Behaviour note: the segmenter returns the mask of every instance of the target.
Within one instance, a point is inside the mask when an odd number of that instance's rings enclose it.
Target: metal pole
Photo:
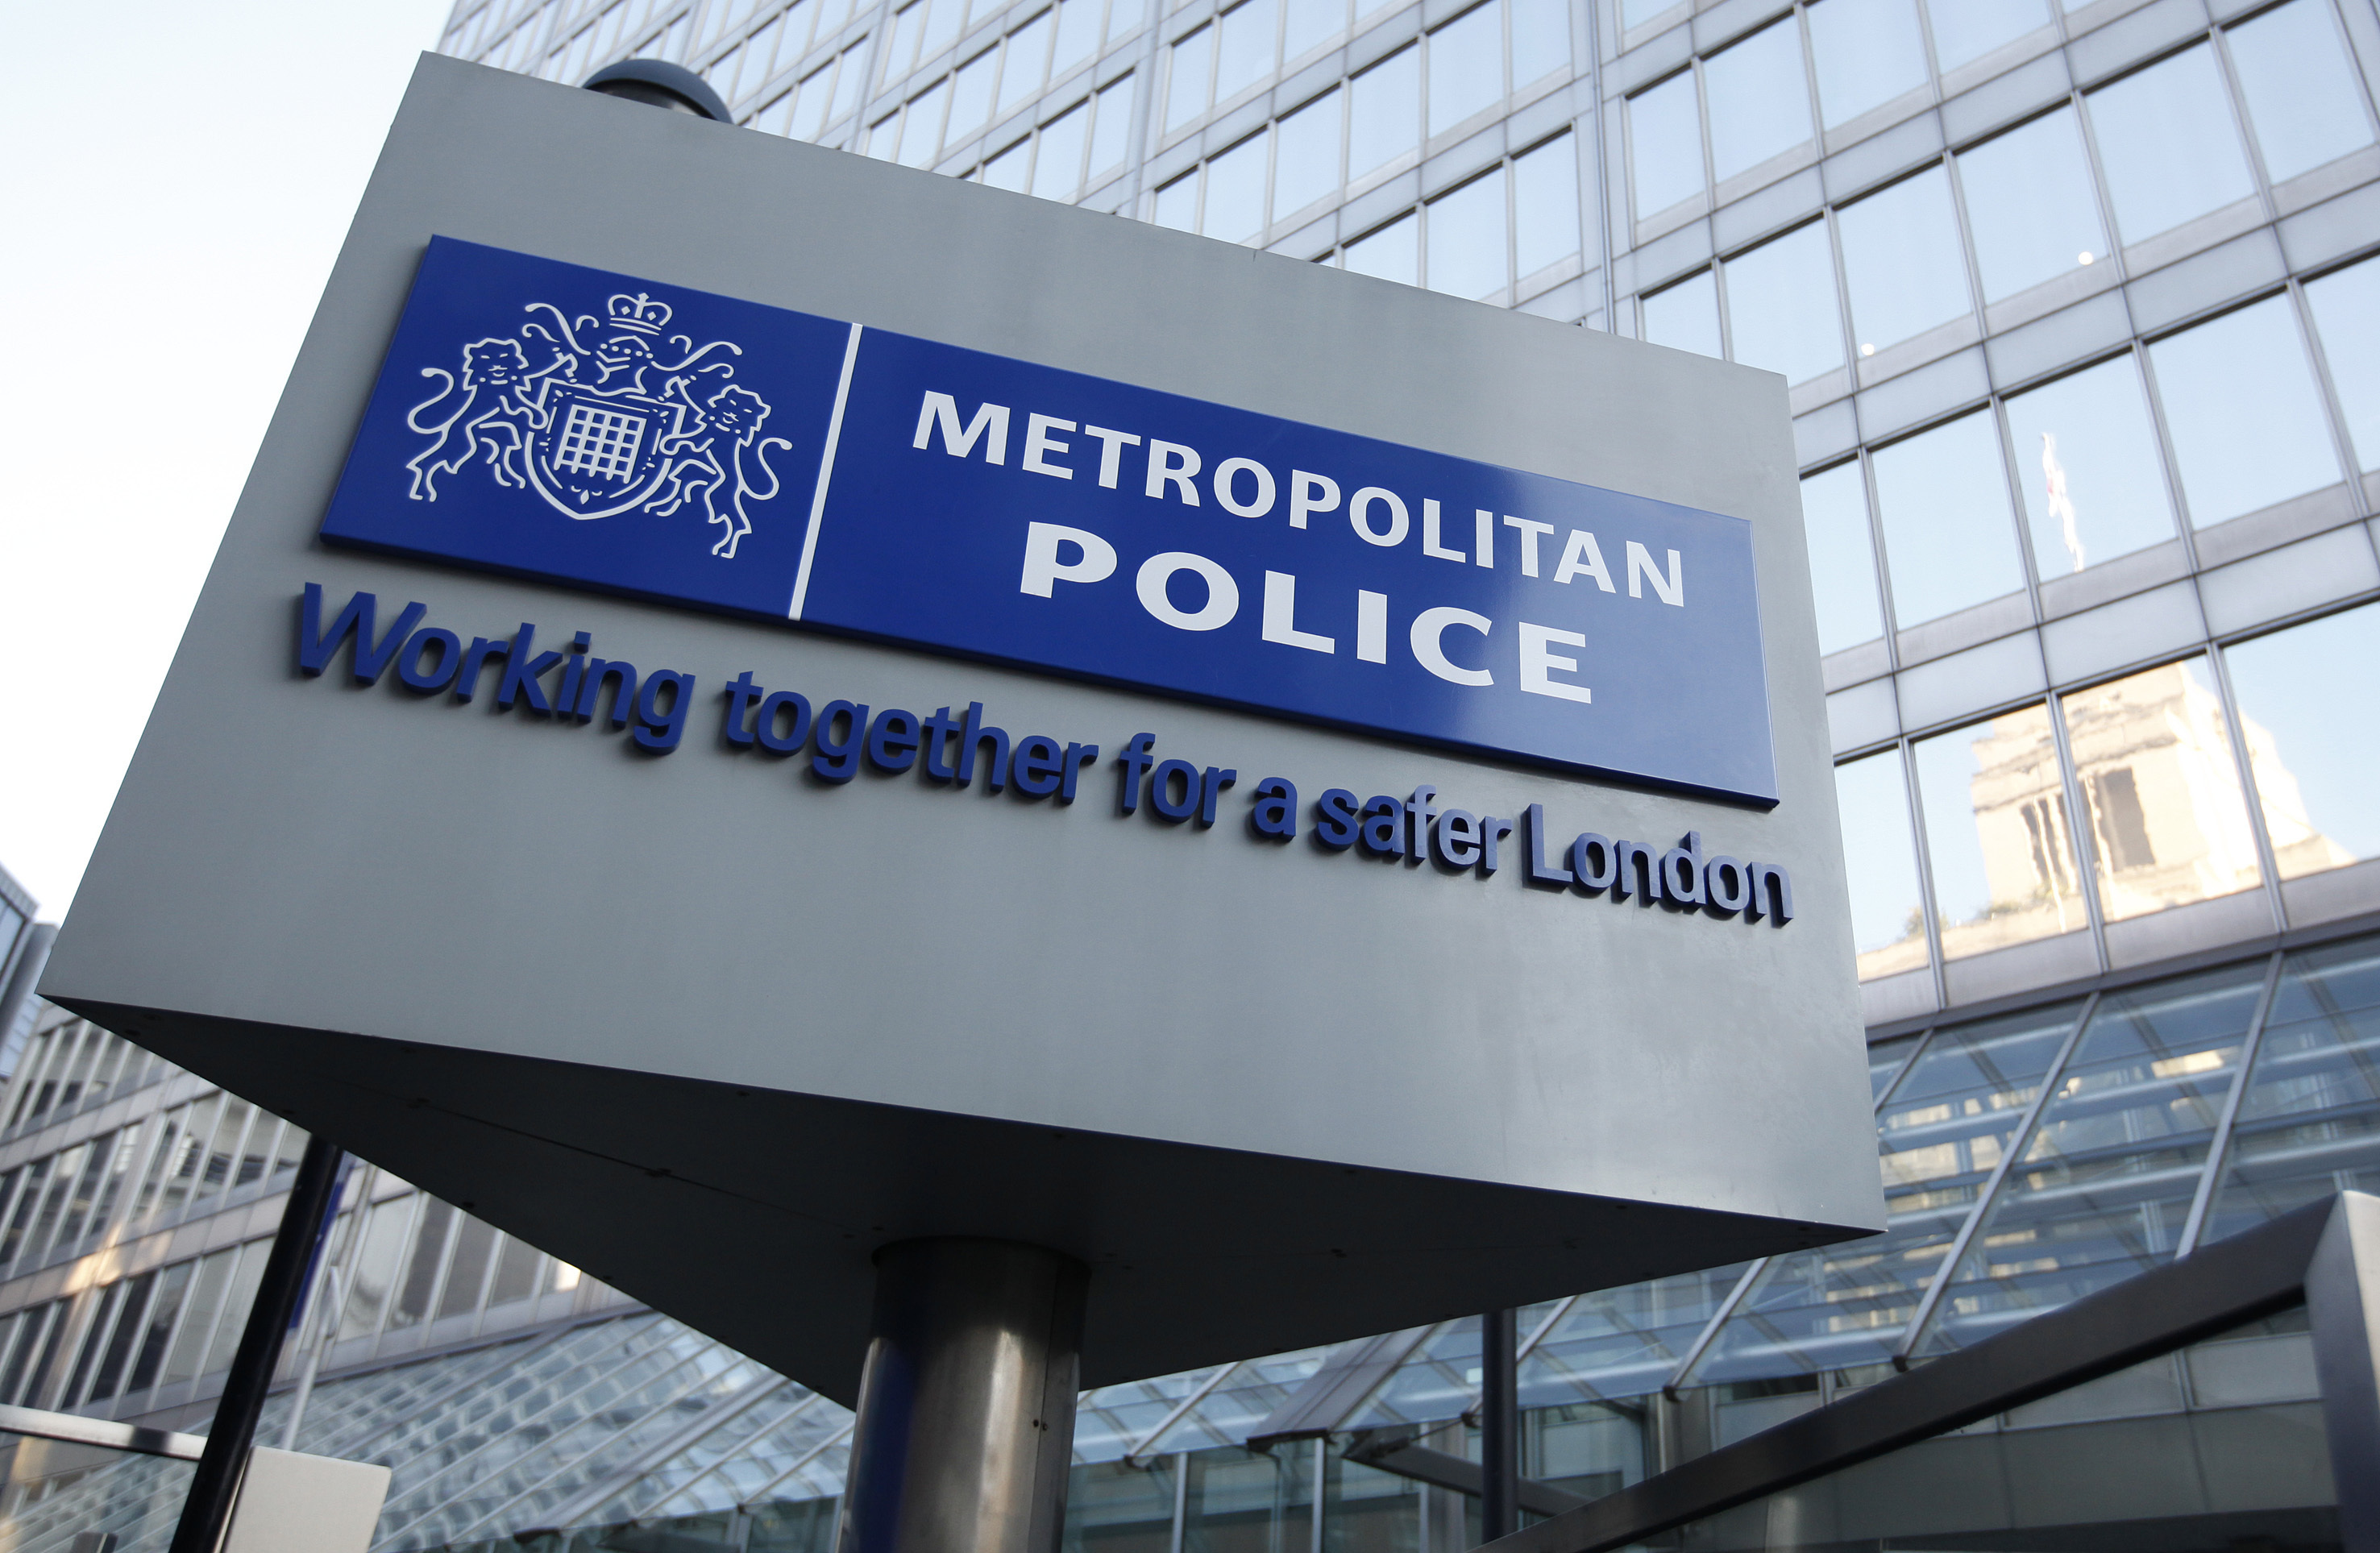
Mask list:
[[[2330,1219],[2305,1271],[2304,1292],[2338,1502],[2338,1543],[2345,1553],[2380,1553],[2380,1198],[2350,1191],[2334,1199]]]
[[[1184,1553],[1188,1500],[1188,1479],[1191,1464],[1188,1452],[1175,1452],[1172,1457],[1174,1476],[1172,1516],[1167,1553]]]
[[[318,1134],[309,1138],[200,1458],[194,1472],[170,1553],[217,1553],[232,1512],[257,1425],[280,1353],[327,1221],[326,1208],[335,1199],[342,1149]]]
[[[863,1376],[837,1541],[838,1553],[1059,1553],[1072,1455],[1087,1268],[1062,1254],[1015,1243],[951,1237],[898,1243],[878,1251],[873,1327]]]
[[[1325,1524],[1324,1521],[1329,1444],[1329,1436],[1317,1436],[1313,1442],[1313,1474],[1312,1509],[1309,1525],[1308,1553],[1322,1553],[1325,1546]]]
[[[1482,1318],[1482,1385],[1479,1418],[1483,1485],[1482,1504],[1482,1540],[1488,1543],[1518,1531],[1519,1461],[1519,1422],[1517,1401],[1517,1312],[1508,1308],[1488,1312]]]

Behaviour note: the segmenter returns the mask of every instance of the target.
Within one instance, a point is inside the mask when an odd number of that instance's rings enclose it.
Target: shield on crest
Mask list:
[[[639,394],[605,396],[574,384],[557,383],[546,404],[547,424],[530,434],[529,476],[548,503],[573,518],[594,519],[626,511],[651,497],[667,467],[661,445],[673,422],[673,410],[663,402]]]

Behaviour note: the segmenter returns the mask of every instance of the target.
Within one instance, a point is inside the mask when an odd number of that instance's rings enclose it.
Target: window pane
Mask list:
[[[1899,751],[1891,750],[1837,767],[1836,777],[1859,977],[1864,980],[1922,967],[1928,963],[1908,797]]]
[[[1572,57],[1569,7],[1563,0],[1512,0],[1512,85],[1516,89],[1524,87],[1557,70],[1568,68]]]
[[[2022,589],[2023,584],[1999,444],[1989,412],[1979,412],[1881,450],[1874,455],[1874,468],[1896,623],[1904,628]]]
[[[1196,169],[1158,190],[1153,219],[1157,225],[1183,231],[1195,230],[1196,223],[1196,201],[1199,181],[1199,174]],[[996,163],[986,168],[986,182],[995,182],[994,172],[1002,164]]]
[[[2344,1190],[2380,1190],[2380,955],[2371,939],[2292,954],[2286,962],[2240,1104],[2222,1179],[2202,1233],[2202,1244],[2210,1244]]]
[[[1963,259],[1946,173],[1939,166],[1840,210],[1839,220],[1852,314],[1861,354],[1865,356],[1973,312]]]
[[[1098,48],[1101,0],[1068,0],[1061,6],[1053,47],[1051,72],[1053,78],[1062,76],[1091,57]],[[959,0],[938,0],[939,4],[955,13]],[[928,53],[936,47],[929,38]]]
[[[986,51],[960,69],[954,78],[949,118],[947,140],[954,143],[982,129],[990,115],[999,59],[997,48]]]
[[[2380,352],[2372,349],[2372,342],[2380,338],[2380,261],[2369,261],[2307,284],[2304,290],[2359,465],[2362,469],[2380,469]]]
[[[271,1248],[271,1240],[255,1240],[239,1248],[237,1263],[224,1298],[223,1314],[200,1374],[207,1375],[228,1369],[243,1332],[248,1314],[253,1303]]]
[[[706,29],[705,43],[714,42],[748,18],[755,7],[756,0],[731,0],[720,6]]]
[[[1926,0],[1938,66],[1946,72],[2052,21],[2047,0]]]
[[[964,20],[966,0],[930,0],[930,7],[920,42],[919,55],[920,60],[928,60],[956,41]],[[1076,4],[1094,9],[1098,0],[1075,0]]]
[[[834,80],[834,64],[831,62],[802,80],[796,89],[795,107],[787,127],[787,133],[794,138],[805,140],[815,140],[827,122]]]
[[[1207,109],[1214,30],[1211,26],[1200,29],[1174,44],[1170,55],[1166,127],[1170,131],[1192,121]]]
[[[1963,1346],[2169,1260],[2192,1204],[2262,986],[2264,965],[2256,964],[2107,994],[2097,1005],[2018,1163],[1949,1284],[1935,1330],[1920,1345],[1925,1353]]]
[[[1263,228],[1267,137],[1260,133],[1212,160],[1207,166],[1207,187],[1204,214],[1200,229],[1205,236],[1236,243],[1258,236]]]
[[[164,1363],[167,1342],[196,1263],[188,1260],[166,1268],[140,1338],[140,1344],[124,1389],[136,1393],[155,1384]]]
[[[1014,192],[1024,192],[1030,163],[1031,141],[1027,140],[1017,142],[985,164],[982,170],[982,180],[986,185]],[[1195,170],[1182,181],[1194,200],[1197,185],[1197,175]],[[1164,210],[1165,191],[1160,191],[1160,213]],[[1160,220],[1160,224],[1172,224]],[[1186,222],[1182,229],[1189,229]]]
[[[1002,116],[1038,95],[1043,84],[1052,27],[1050,12],[1046,12],[1009,38],[1000,97],[1000,112]],[[1210,29],[1201,36],[1212,36]]]
[[[457,1231],[450,1268],[436,1311],[440,1318],[468,1314],[476,1310],[494,1246],[495,1230],[483,1221],[465,1216]],[[954,0],[941,0],[941,5],[954,8]]]
[[[1812,128],[1799,26],[1791,15],[1705,61],[1714,176],[1722,181],[1811,140]]]
[[[1925,84],[1928,75],[1913,0],[1822,0],[1807,11],[1824,122],[1830,128]]]
[[[2070,750],[2090,820],[2102,912],[2111,922],[2256,887],[2263,880],[2224,712],[2205,659],[2192,658],[2062,698]]]
[[[2254,188],[2210,46],[2202,44],[2091,94],[2087,101],[2121,239],[2128,244],[2156,235],[2250,195]]]
[[[2287,297],[2277,297],[2150,346],[2150,354],[2192,525],[2204,528],[2329,485],[2340,479],[2325,414]]]
[[[1636,213],[1641,220],[1702,191],[1705,183],[1694,77],[1686,71],[1627,101]]]
[[[1128,151],[1135,78],[1127,77],[1101,90],[1097,98],[1090,161],[1090,176],[1094,181],[1124,163]]]
[[[1353,82],[1349,128],[1348,178],[1357,179],[1417,147],[1419,140],[1419,50],[1411,45],[1359,76]]]
[[[1346,0],[1288,0],[1284,25],[1284,57],[1294,59],[1342,30],[1347,25]]]
[[[739,96],[757,91],[774,73],[776,47],[783,30],[783,18],[782,15],[754,35],[746,46],[744,67],[738,77],[737,91]],[[946,9],[953,0],[941,0]]]
[[[187,1381],[202,1373],[202,1359],[224,1305],[225,1291],[239,1254],[235,1246],[213,1253],[201,1260],[179,1335],[176,1340],[164,1375],[166,1385]]]
[[[1650,342],[1716,358],[1721,356],[1715,285],[1711,273],[1706,271],[1682,283],[1644,297],[1645,338]]]
[[[388,1322],[391,1330],[416,1326],[428,1316],[455,1211],[448,1203],[426,1197],[402,1283],[398,1287]]]
[[[1079,191],[1086,131],[1090,114],[1088,103],[1079,104],[1043,128],[1036,159],[1032,192],[1039,198],[1069,200]]]
[[[1683,1353],[1732,1291],[1749,1264],[1737,1263],[1580,1296],[1520,1363],[1518,1389],[1523,1405],[1530,1408],[1572,1401],[1580,1395],[1582,1377],[1601,1396],[1636,1396],[1658,1390]],[[1548,1425],[1543,1447],[1551,1476],[1564,1476],[1570,1461],[1558,1441],[1576,1425],[1560,1425],[1560,1414],[1545,1414]],[[1451,1537],[1426,1543],[1408,1535],[1394,1546],[1446,1547]],[[1388,1539],[1348,1538],[1346,1547],[1378,1547]],[[1200,1545],[1219,1548],[1229,1545],[1218,1541]]]
[[[1817,221],[1728,261],[1725,270],[1733,358],[1746,364],[1783,373],[1791,383],[1803,382],[1843,365],[1844,349],[1831,251],[1825,224]]]
[[[1434,137],[1503,98],[1503,44],[1500,0],[1491,0],[1428,35],[1428,133]]]
[[[1379,231],[1345,248],[1343,266],[1351,272],[1410,285],[1418,285],[1418,224],[1416,216],[1409,214]]]
[[[488,1300],[491,1308],[525,1299],[537,1292],[537,1275],[541,1254],[526,1243],[508,1235],[504,1240]]]
[[[703,73],[706,79],[732,107],[735,94],[735,79],[742,61],[743,50],[739,47],[711,63]]]
[[[1820,651],[1826,655],[1880,637],[1883,625],[1866,498],[1860,466],[1854,461],[1802,480],[1801,492],[1816,610]]]
[[[1220,18],[1215,95],[1217,102],[1227,101],[1274,71],[1277,33],[1275,0],[1246,0]]]
[[[346,1272],[346,1285],[347,1292],[337,1338],[342,1341],[376,1333],[388,1304],[418,1197],[408,1195],[375,1205],[370,1210],[362,1239]]]
[[[2350,55],[2325,0],[2295,0],[2229,30],[2226,38],[2268,176],[2277,183],[2372,142],[2372,127],[2350,62]]]
[[[1336,89],[1281,121],[1277,127],[1275,185],[1272,204],[1273,220],[1279,221],[1334,190],[1339,185],[1342,93]]]
[[[829,123],[841,120],[857,106],[864,77],[863,66],[865,39],[844,51],[840,56]]]
[[[1508,285],[1504,176],[1500,167],[1427,205],[1427,285],[1434,290],[1471,299],[1482,298]]]
[[[922,0],[896,14],[881,70],[881,81],[886,88],[897,83],[910,68],[914,59],[917,40],[921,28],[925,7]]]
[[[1551,264],[1582,253],[1582,245],[1575,138],[1568,133],[1516,159],[1513,167],[1518,275],[1525,277]]]
[[[2010,426],[2038,574],[2045,578],[2069,574],[2173,538],[2175,526],[2140,375],[2133,358],[2127,355],[2008,400]]]
[[[948,93],[947,83],[941,83],[911,103],[901,137],[898,159],[905,166],[922,167],[930,164],[938,148],[940,126]]]
[[[1954,959],[2086,928],[2088,917],[2047,709],[2038,703],[1974,726],[1918,742],[1912,749],[1945,959]]]
[[[2280,877],[2289,880],[2380,855],[2380,797],[2370,774],[2380,768],[2380,692],[2369,670],[2380,661],[2380,606],[2368,605],[2228,648],[2225,654],[2267,832]]]
[[[2107,257],[2108,250],[2075,114],[2070,107],[2035,120],[1961,155],[1958,163],[1985,301],[1995,302]]]

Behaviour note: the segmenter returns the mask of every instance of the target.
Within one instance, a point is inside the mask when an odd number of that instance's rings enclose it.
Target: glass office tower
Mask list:
[[[701,70],[751,132],[778,134],[1780,372],[1795,420],[1891,1227],[1883,1238],[1548,1303],[1520,1314],[1527,1474],[1583,1497],[1636,1482],[2344,1189],[2380,1190],[2380,580],[2372,518],[2380,495],[2380,12],[2372,0],[461,0],[441,50],[565,83],[633,55]],[[344,1291],[299,1445],[395,1467],[382,1548],[827,1549],[850,1420],[841,1409],[382,1173],[357,1174],[333,1251]],[[277,1123],[52,1010],[0,1110],[0,1402],[200,1426],[297,1147]],[[1684,1547],[2323,1547],[2338,1540],[2305,1317],[2288,1312],[1673,1536]],[[1377,1340],[1374,1385],[1344,1395],[1317,1437],[1251,1452],[1245,1443],[1352,1350],[1262,1356],[1085,1398],[1069,1542],[1142,1553],[1445,1553],[1475,1541],[1472,1500],[1357,1459],[1389,1429],[1464,1454],[1480,1384],[1475,1318]],[[109,1509],[129,1548],[162,1545],[153,1511]],[[101,1512],[60,1491],[42,1526]]]

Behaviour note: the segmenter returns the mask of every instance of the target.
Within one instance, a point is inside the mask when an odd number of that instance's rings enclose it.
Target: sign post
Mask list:
[[[1772,375],[432,56],[423,58],[43,981],[43,993],[860,1411],[849,1548],[1053,1548],[1076,1390],[1867,1234],[1881,1222],[1837,819],[1784,385]]]
[[[1079,1376],[1079,1354],[1088,1269],[1059,1253],[1012,1243],[944,1237],[900,1243],[880,1251],[873,1321],[837,1541],[842,1553],[927,1553],[939,1548],[984,1553],[1048,1553],[1061,1545]]]

